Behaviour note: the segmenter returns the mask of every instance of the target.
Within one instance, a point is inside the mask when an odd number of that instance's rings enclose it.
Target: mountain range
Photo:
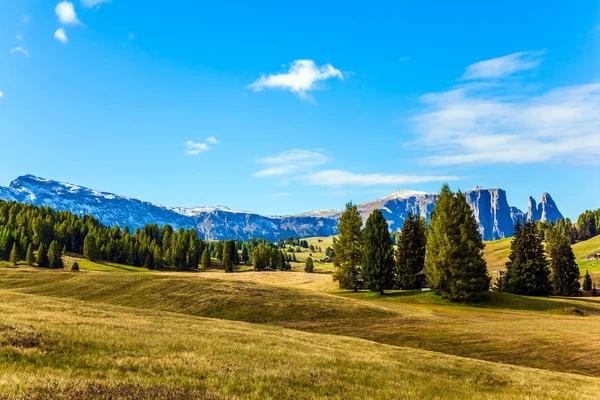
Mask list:
[[[224,206],[187,208],[162,206],[143,201],[31,175],[24,175],[12,181],[8,187],[0,187],[0,199],[28,203],[72,212],[79,215],[89,214],[99,219],[103,224],[111,226],[117,224],[122,227],[140,228],[147,224],[171,225],[175,228],[195,228],[203,239],[212,240],[261,238],[272,240],[288,237],[330,236],[337,234],[337,223],[342,211],[336,210],[325,210],[286,216],[263,216],[255,213],[232,210]],[[503,189],[487,189],[478,187],[464,193],[478,223],[480,232],[484,240],[494,240],[512,236],[515,221],[527,219],[555,221],[564,218],[548,192],[542,195],[539,204],[530,196],[527,212],[508,205],[506,193]],[[364,220],[374,209],[381,209],[392,231],[400,230],[409,212],[429,219],[437,198],[437,194],[405,190],[401,190],[383,198],[363,203],[358,206]]]

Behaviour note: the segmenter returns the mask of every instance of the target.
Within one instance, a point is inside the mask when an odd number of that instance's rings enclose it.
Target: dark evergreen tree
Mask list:
[[[223,259],[223,243],[219,241],[215,243],[215,249],[214,247],[215,254],[215,258],[216,258],[220,261],[224,260]]]
[[[71,270],[74,271],[79,271],[79,266],[78,262],[74,262],[71,267]]]
[[[502,290],[507,292],[524,295],[539,296],[546,296],[552,293],[552,288],[549,277],[550,272],[542,241],[540,237],[535,223],[531,221],[525,221],[521,227],[519,221],[515,226],[515,234],[511,246],[511,252],[509,256],[509,260],[506,264],[506,272],[502,278]]]
[[[57,241],[52,241],[49,247],[48,254],[49,264],[49,268],[54,269],[58,269],[64,267],[62,259],[62,253],[60,249],[59,245]]]
[[[245,245],[243,245],[242,250],[242,262],[246,264],[249,262],[249,258],[248,247]]]
[[[231,256],[232,253],[231,248],[234,244],[233,241],[227,241],[224,247],[222,261],[225,272],[233,272],[233,262]]]
[[[583,286],[583,290],[588,291],[592,290],[593,283],[590,275],[588,270],[586,270],[586,273],[584,277]]]
[[[393,253],[393,247],[388,225],[385,218],[380,210],[376,209],[371,214],[367,220],[364,231],[362,233],[362,253],[363,257],[362,268],[362,276],[365,285],[369,290],[377,292],[381,295],[384,295],[384,290],[389,289],[393,286],[394,264]]]
[[[333,278],[338,281],[340,289],[350,289],[356,291],[359,285],[360,267],[362,260],[362,243],[361,239],[362,233],[362,220],[357,206],[349,202],[341,216],[338,225],[338,235],[333,248],[335,255],[334,262],[335,270]]]
[[[33,249],[33,245],[30,243],[27,248],[26,261],[29,266],[34,266],[35,262],[35,258]]]
[[[463,194],[459,192],[455,195],[450,189],[448,185],[444,185],[437,199],[436,204],[431,216],[429,229],[427,237],[425,273],[429,284],[432,289],[443,297],[455,301],[468,301],[477,300],[485,292],[489,290],[490,280],[483,255],[484,245],[475,220]]]
[[[397,248],[395,254],[396,258],[395,279],[402,289],[414,289],[420,287],[420,284],[416,274],[424,269],[426,245],[426,225],[425,220],[409,213],[404,222],[403,228],[397,238]]]
[[[556,229],[547,230],[546,237],[547,240],[546,249],[550,257],[550,266],[552,273],[552,282],[555,295],[566,296],[575,296],[579,294],[580,285],[579,280],[581,278],[579,268],[569,240],[566,236]]]
[[[85,237],[84,241],[83,248],[84,253],[83,254],[85,258],[91,261],[96,261],[98,256],[96,246],[96,240],[92,233],[88,233]]]
[[[210,266],[211,264],[211,260],[208,247],[206,247],[203,252],[202,254],[201,261],[201,265],[203,269],[203,270],[207,270]]]
[[[41,243],[38,249],[37,254],[37,263],[39,267],[45,268],[49,268],[50,264],[50,262],[48,256],[48,250],[46,246],[42,243]]]
[[[144,268],[146,268],[150,270],[152,270],[156,267],[154,267],[153,253],[151,252],[147,252],[144,263]]]
[[[304,267],[305,272],[309,273],[313,273],[314,271],[314,265],[313,261],[311,257],[308,257],[306,260],[305,265],[305,269]]]

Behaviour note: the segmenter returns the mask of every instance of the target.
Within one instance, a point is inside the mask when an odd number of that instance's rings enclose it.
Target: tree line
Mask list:
[[[483,255],[484,244],[476,221],[464,195],[460,191],[454,194],[447,185],[443,185],[427,226],[424,219],[411,214],[407,216],[402,230],[396,234],[396,247],[395,252],[386,220],[380,210],[376,210],[369,216],[363,230],[363,221],[356,205],[348,203],[339,221],[339,236],[334,242],[334,278],[342,289],[358,290],[363,287],[381,294],[391,288],[408,289],[419,288],[425,281],[430,288],[443,297],[455,301],[471,301],[481,298],[482,294],[490,290],[491,281]],[[494,289],[507,292],[529,295],[555,295],[571,296],[579,294],[579,271],[571,246],[571,240],[558,225],[545,225],[543,232],[538,228],[539,224],[529,221],[515,224],[515,231],[505,275],[499,278]]]

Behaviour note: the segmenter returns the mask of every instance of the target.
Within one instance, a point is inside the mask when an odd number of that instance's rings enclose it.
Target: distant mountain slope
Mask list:
[[[226,207],[206,207],[184,208],[168,207],[47,179],[26,175],[16,179],[7,187],[0,187],[0,199],[17,201],[69,211],[80,215],[91,214],[107,225],[117,224],[134,228],[153,223],[160,225],[170,224],[175,227],[194,228],[207,240],[263,238],[270,240],[291,236],[298,237],[329,236],[337,234],[337,222],[342,211],[326,210],[288,216],[265,216],[248,212],[231,210]],[[518,219],[530,218],[553,221],[563,217],[549,194],[543,193],[539,206],[532,198],[527,214],[509,204],[504,190],[476,188],[464,193],[480,226],[480,231],[485,240],[493,240],[512,236],[514,222]],[[429,219],[437,198],[437,194],[403,190],[380,199],[358,205],[364,219],[375,209],[381,209],[393,231],[400,230],[409,212]]]

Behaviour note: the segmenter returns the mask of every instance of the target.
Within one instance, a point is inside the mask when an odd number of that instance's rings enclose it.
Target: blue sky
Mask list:
[[[221,205],[268,214],[282,214],[341,207],[349,200],[357,202],[380,197],[400,188],[437,192],[443,181],[464,190],[477,186],[505,188],[512,206],[526,207],[528,196],[550,192],[565,215],[575,218],[583,209],[600,207],[598,177],[600,154],[600,4],[596,1],[580,1],[575,8],[563,1],[445,2],[333,2],[162,2],[123,0],[78,0],[68,1],[17,0],[0,3],[0,138],[2,143],[0,185],[6,185],[17,176],[29,173],[172,206]]]

